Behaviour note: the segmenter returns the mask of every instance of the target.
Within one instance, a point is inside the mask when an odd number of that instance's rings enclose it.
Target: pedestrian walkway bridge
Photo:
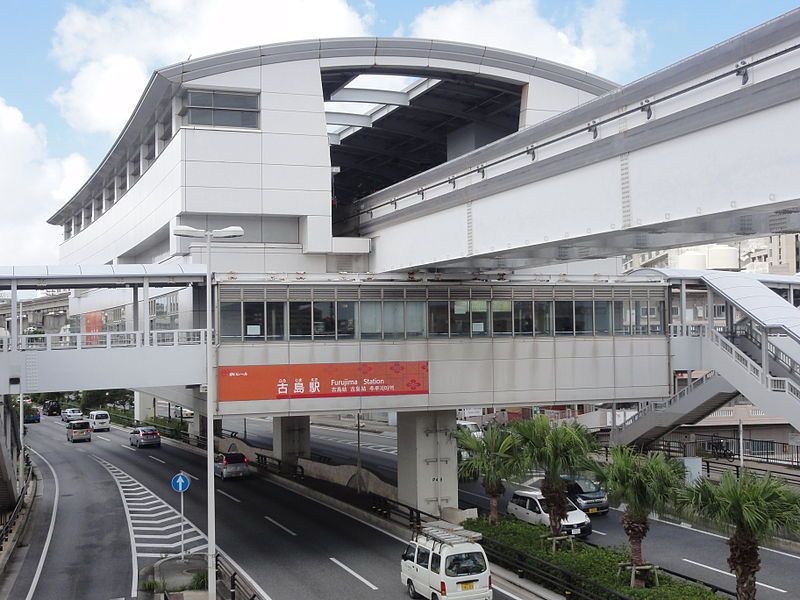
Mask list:
[[[370,268],[375,273],[429,268],[461,270],[514,268],[631,253],[800,230],[800,171],[796,167],[800,153],[796,142],[800,133],[800,11],[794,11],[735,38],[517,133],[381,190],[359,201],[338,223],[339,234],[357,234],[374,239]]]

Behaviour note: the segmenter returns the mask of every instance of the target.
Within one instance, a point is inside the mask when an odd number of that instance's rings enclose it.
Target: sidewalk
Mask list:
[[[343,416],[340,419],[335,416],[311,416],[311,425],[315,425],[354,431],[357,429],[357,422],[355,418]],[[361,419],[361,431],[379,434],[389,432],[396,432],[396,427],[385,422],[379,421],[373,421]]]

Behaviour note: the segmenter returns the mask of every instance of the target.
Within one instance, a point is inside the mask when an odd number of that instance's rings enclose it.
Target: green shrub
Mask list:
[[[637,600],[709,600],[719,598],[710,591],[698,585],[678,580],[659,572],[659,588],[631,589],[628,584],[630,574],[617,577],[618,563],[630,561],[630,557],[626,548],[608,548],[591,546],[576,540],[573,553],[566,547],[553,553],[549,544],[543,543],[543,538],[549,534],[549,529],[542,525],[533,525],[516,520],[505,518],[492,527],[485,518],[466,521],[463,525],[468,529],[482,533],[484,537],[587,578],[602,586],[614,590]]]
[[[153,592],[159,592],[163,591],[163,586],[161,582],[154,580],[147,580],[140,583],[140,590],[144,591]]]
[[[207,589],[208,585],[208,574],[206,570],[204,570],[194,574],[191,582],[189,586],[189,590],[203,590]]]

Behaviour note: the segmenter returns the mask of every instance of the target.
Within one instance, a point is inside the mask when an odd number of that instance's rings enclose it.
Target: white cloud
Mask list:
[[[529,54],[565,64],[613,79],[629,74],[647,41],[646,34],[626,23],[623,18],[624,6],[622,0],[597,0],[591,5],[578,7],[575,18],[569,26],[560,28],[540,14],[536,0],[456,0],[450,3],[426,8],[415,18],[410,27],[410,34],[415,37],[452,40],[475,43]]]
[[[23,114],[18,108],[9,105],[0,96],[0,163],[4,166],[0,171],[0,196],[3,200],[3,225],[0,237],[0,264],[11,265],[34,264],[57,264],[57,250],[62,236],[59,228],[46,224],[46,219],[68,199],[87,178],[90,170],[86,161],[80,154],[71,154],[64,158],[48,158],[46,134],[43,126],[35,126],[25,121]]]
[[[73,75],[70,83],[56,91],[52,98],[67,121],[78,130],[116,135],[124,124],[153,69],[184,60],[190,55],[196,57],[248,46],[284,41],[328,37],[366,35],[375,11],[372,1],[363,3],[363,12],[359,12],[344,0],[295,0],[288,2],[249,0],[150,0],[143,3],[117,2],[107,4],[102,12],[96,13],[71,5],[56,27],[51,53],[61,66]]]

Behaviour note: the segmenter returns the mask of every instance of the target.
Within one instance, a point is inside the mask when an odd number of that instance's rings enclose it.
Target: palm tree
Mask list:
[[[547,504],[551,532],[554,537],[559,535],[562,521],[568,516],[568,503],[566,484],[561,475],[575,475],[585,463],[587,455],[594,449],[595,444],[587,428],[577,423],[567,424],[552,424],[545,415],[539,415],[531,419],[514,423],[513,431],[519,442],[521,457],[527,469],[538,469],[544,472],[541,492]]]
[[[681,463],[660,453],[639,454],[631,448],[623,446],[612,447],[610,454],[611,462],[607,464],[594,463],[593,469],[600,482],[606,489],[611,501],[626,504],[621,520],[623,529],[628,537],[632,564],[636,566],[643,565],[642,543],[649,530],[649,514],[663,512],[674,502],[677,490],[683,485],[684,468]]]
[[[490,502],[489,520],[491,524],[496,524],[498,520],[498,498],[503,495],[505,489],[503,481],[511,477],[517,472],[515,446],[517,441],[507,428],[492,424],[485,429],[482,437],[476,437],[470,432],[466,430],[457,430],[456,438],[460,446],[469,452],[469,456],[462,461],[459,466],[459,475],[472,478],[482,475],[482,484]]]
[[[771,476],[759,477],[744,469],[738,479],[731,470],[724,473],[718,485],[704,478],[698,480],[693,486],[681,491],[678,497],[678,506],[687,512],[708,519],[730,532],[728,565],[736,578],[737,600],[752,600],[756,598],[756,573],[760,568],[759,543],[780,531],[789,532],[800,532],[800,495],[788,489],[784,481]]]

